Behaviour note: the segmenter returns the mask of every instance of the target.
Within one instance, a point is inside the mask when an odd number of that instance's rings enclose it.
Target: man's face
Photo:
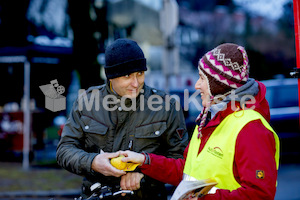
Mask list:
[[[140,91],[143,87],[145,78],[144,71],[140,71],[142,72],[136,72],[123,76],[112,79],[110,79],[111,84],[113,89],[118,95],[127,97],[128,98],[136,98],[140,92]]]

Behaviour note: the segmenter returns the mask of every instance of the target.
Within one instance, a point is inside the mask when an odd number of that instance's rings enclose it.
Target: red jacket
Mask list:
[[[247,124],[240,132],[237,138],[235,155],[233,169],[234,176],[241,187],[231,192],[228,190],[220,189],[214,194],[208,194],[200,200],[228,199],[232,200],[237,199],[252,199],[250,200],[259,199],[274,199],[276,191],[277,170],[276,167],[275,154],[276,150],[275,145],[275,140],[272,132],[265,128],[265,127],[260,120],[256,120]],[[188,148],[187,146],[184,153],[184,159],[176,159],[166,158],[162,156],[153,154],[149,154],[151,159],[151,164],[140,166],[143,173],[161,181],[167,183],[174,185],[178,185],[182,179],[183,171]],[[202,129],[202,141],[199,150],[200,153],[211,134],[224,118],[233,112],[229,104],[226,110],[218,112],[214,118]],[[255,106],[255,110],[262,114],[267,121],[270,121],[269,105],[265,98],[266,87],[259,81],[259,92],[255,97],[256,101]],[[264,179],[258,179],[256,176],[256,170],[263,170],[265,175]]]

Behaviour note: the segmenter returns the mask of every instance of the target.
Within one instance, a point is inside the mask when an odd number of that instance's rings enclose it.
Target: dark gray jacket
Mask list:
[[[105,152],[115,152],[119,150],[126,150],[130,149],[136,152],[145,152],[158,154],[173,158],[182,158],[184,150],[188,143],[188,136],[181,106],[178,104],[176,109],[176,102],[173,98],[169,99],[164,92],[151,88],[145,85],[138,97],[134,100],[127,99],[122,103],[122,98],[111,91],[108,84],[90,88],[77,99],[62,132],[62,136],[57,148],[57,158],[58,164],[67,170],[73,173],[84,176],[87,180],[85,184],[87,186],[96,181],[107,184],[119,184],[120,178],[110,177],[106,177],[99,173],[94,172],[91,168],[92,161],[97,154],[102,150]],[[147,104],[151,98],[155,103],[151,105]]]

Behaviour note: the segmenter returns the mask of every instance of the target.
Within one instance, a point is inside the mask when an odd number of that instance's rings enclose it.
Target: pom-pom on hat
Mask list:
[[[105,53],[105,72],[107,79],[111,79],[123,76],[132,73],[141,71],[145,71],[147,70],[146,63],[146,59],[145,59],[143,51],[135,41],[128,39],[117,39],[110,45],[106,48]]]
[[[221,94],[225,94],[229,92],[233,89],[235,89],[241,86],[246,83],[249,77],[249,65],[247,53],[243,47],[235,44],[229,43],[225,43],[218,46],[212,50],[206,53],[200,60],[198,64],[198,68],[200,73],[204,74],[208,82],[209,91],[211,96],[215,96]]]

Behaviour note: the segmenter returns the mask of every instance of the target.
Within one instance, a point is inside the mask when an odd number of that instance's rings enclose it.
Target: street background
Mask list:
[[[82,178],[78,176],[65,171],[64,169],[37,167],[32,167],[29,172],[22,171],[22,165],[19,163],[0,163],[0,175],[1,179],[0,184],[0,200],[13,199],[33,199],[48,200],[52,198],[58,200],[70,200],[80,196],[80,187]],[[278,182],[275,200],[300,200],[300,192],[299,188],[300,184],[300,164],[284,164],[280,166],[278,174]]]
[[[197,62],[205,53],[223,42],[234,42],[246,48],[250,62],[250,76],[264,83],[267,88],[267,97],[271,110],[271,119],[270,123],[279,136],[281,144],[281,162],[278,179],[277,200],[293,200],[300,199],[300,158],[299,103],[298,80],[290,74],[297,66],[295,24],[295,11],[294,4],[297,0],[278,0],[274,1],[264,0],[153,0],[88,0],[84,1],[66,0],[0,0],[0,84],[1,88],[0,109],[0,199],[48,199],[52,197],[56,199],[72,199],[79,194],[81,178],[62,169],[56,164],[55,153],[60,134],[79,89],[86,89],[91,86],[103,84],[105,80],[104,69],[104,48],[117,38],[129,38],[137,41],[145,53],[147,60],[146,84],[179,96],[180,102],[183,106],[183,90],[188,89],[192,95],[198,76]],[[194,121],[201,110],[190,104],[189,110],[185,111],[186,123],[190,135],[195,125]],[[51,84],[59,89],[59,98],[47,98],[40,87]],[[49,105],[59,101],[66,104]]]

